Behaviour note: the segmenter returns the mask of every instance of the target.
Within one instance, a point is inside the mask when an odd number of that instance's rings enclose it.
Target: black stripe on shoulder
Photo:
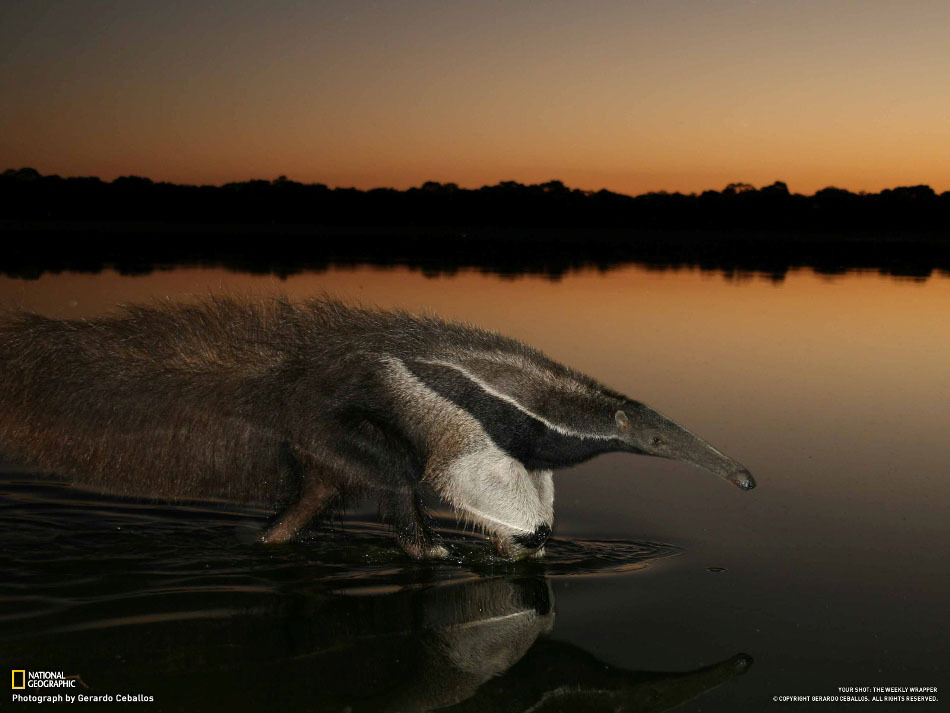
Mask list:
[[[474,417],[497,446],[532,470],[559,467],[576,464],[604,452],[618,450],[621,443],[602,439],[591,439],[561,434],[507,402],[489,393],[456,369],[442,365],[407,359],[405,363],[410,372],[431,389]]]

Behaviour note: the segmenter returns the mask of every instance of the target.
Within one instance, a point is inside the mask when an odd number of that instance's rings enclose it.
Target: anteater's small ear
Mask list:
[[[615,419],[617,424],[621,431],[627,431],[630,425],[629,418],[623,410],[618,410],[615,414]]]

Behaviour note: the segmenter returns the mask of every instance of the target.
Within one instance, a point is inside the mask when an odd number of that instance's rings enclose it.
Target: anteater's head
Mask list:
[[[634,401],[627,401],[614,414],[615,433],[622,446],[619,450],[681,461],[695,465],[723,478],[744,490],[752,490],[756,483],[749,471],[739,463],[725,455],[699,437],[670,419],[642,404]]]
[[[396,364],[397,387],[415,400],[412,418],[425,424],[426,433],[438,433],[435,464],[430,481],[462,516],[491,534],[502,554],[515,558],[540,554],[553,526],[553,470],[574,465],[605,452],[625,452],[680,460],[703,468],[746,490],[754,488],[754,480],[745,468],[675,422],[644,405],[605,388],[538,355],[491,355],[465,358],[462,363],[449,360],[413,360]]]
[[[678,460],[698,466],[727,480],[744,490],[755,488],[755,482],[747,469],[683,427],[639,402],[619,399],[609,407],[588,410],[583,422],[572,429],[541,417],[523,420],[520,426],[511,418],[509,432],[492,434],[505,446],[504,450],[493,446],[470,453],[454,462],[444,483],[444,493],[462,514],[490,534],[501,554],[516,559],[543,554],[543,546],[551,534],[553,522],[553,491],[551,470],[576,464],[601,453],[624,452]]]

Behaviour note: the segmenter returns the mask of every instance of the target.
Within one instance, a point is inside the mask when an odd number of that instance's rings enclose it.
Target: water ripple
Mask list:
[[[513,563],[498,557],[487,541],[455,528],[450,520],[437,521],[438,531],[452,556],[444,561],[416,562],[406,556],[386,528],[375,522],[344,520],[320,527],[298,542],[274,546],[259,545],[254,537],[266,520],[260,510],[219,503],[161,504],[95,494],[65,484],[0,477],[0,524],[4,545],[0,555],[0,641],[113,626],[129,626],[209,616],[207,612],[251,612],[285,605],[288,599],[340,595],[376,595],[408,589],[419,589],[488,577],[564,577],[613,575],[643,569],[657,560],[678,554],[679,549],[663,543],[552,538],[546,546],[546,557]]]

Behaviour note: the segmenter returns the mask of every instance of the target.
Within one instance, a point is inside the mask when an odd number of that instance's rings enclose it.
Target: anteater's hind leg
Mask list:
[[[393,528],[400,546],[414,559],[438,558],[448,557],[449,553],[445,547],[435,543],[430,525],[430,518],[424,507],[421,497],[414,488],[404,487],[387,494],[380,503],[381,515]]]
[[[260,538],[262,542],[270,544],[287,542],[302,528],[322,511],[331,498],[337,494],[337,490],[331,486],[311,479],[304,486],[299,496],[292,502],[290,506],[281,512],[276,521]]]
[[[278,465],[282,480],[291,482],[296,494],[279,513],[275,521],[263,534],[260,539],[263,543],[280,543],[289,541],[299,530],[305,526],[324,509],[327,504],[338,492],[337,488],[319,477],[324,474],[313,471],[306,472],[289,443],[283,443],[278,454]]]

